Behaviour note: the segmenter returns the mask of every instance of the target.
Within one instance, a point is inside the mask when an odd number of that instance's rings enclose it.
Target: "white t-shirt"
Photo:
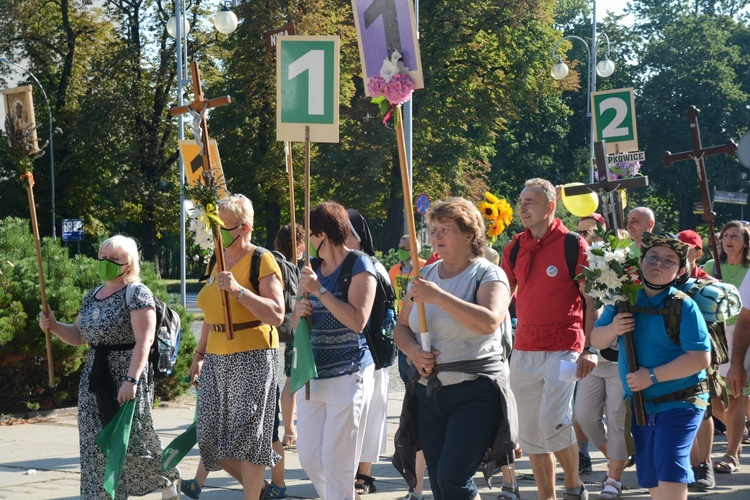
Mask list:
[[[425,314],[432,348],[441,352],[435,362],[442,364],[460,361],[490,358],[503,355],[500,332],[490,335],[481,335],[471,331],[437,305],[425,303]],[[478,258],[457,276],[445,279],[440,278],[439,271],[440,261],[423,269],[423,279],[436,283],[441,289],[465,301],[474,303],[477,286],[477,276],[482,274],[481,283],[499,281],[509,288],[507,277],[502,269],[483,258]],[[443,385],[449,385],[476,379],[476,375],[453,372],[438,372],[438,378]],[[417,307],[412,307],[408,325],[416,333],[420,333],[420,327]],[[420,381],[426,384],[426,379]]]

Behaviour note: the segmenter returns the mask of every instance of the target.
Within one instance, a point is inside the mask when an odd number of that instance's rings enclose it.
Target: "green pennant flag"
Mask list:
[[[197,443],[197,436],[196,429],[198,423],[194,421],[183,433],[178,436],[164,449],[162,459],[162,471],[166,471],[177,466],[184,457]]]
[[[310,380],[318,376],[313,356],[309,326],[309,318],[302,318],[295,330],[294,337],[294,352],[291,373],[291,389],[292,395],[301,388]]]
[[[135,408],[136,399],[128,401],[120,407],[114,418],[95,436],[95,443],[107,457],[104,477],[103,488],[114,498],[117,485],[124,466]]]

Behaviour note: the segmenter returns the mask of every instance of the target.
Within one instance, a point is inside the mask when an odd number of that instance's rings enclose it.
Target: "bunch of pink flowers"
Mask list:
[[[372,98],[384,97],[392,106],[400,105],[409,100],[414,89],[414,83],[407,73],[408,69],[406,69],[401,61],[401,55],[398,51],[394,51],[390,59],[386,59],[379,74],[372,77],[368,83],[368,92]]]

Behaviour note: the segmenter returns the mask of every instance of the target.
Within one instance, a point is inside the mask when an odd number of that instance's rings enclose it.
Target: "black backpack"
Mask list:
[[[577,264],[579,253],[579,240],[581,236],[577,233],[569,230],[565,235],[565,242],[564,242],[566,262],[571,280],[575,280],[577,274]],[[520,249],[520,236],[515,239],[508,258],[511,268],[515,268],[515,265],[518,253]]]
[[[292,326],[292,315],[294,310],[300,275],[300,270],[296,265],[288,261],[283,254],[277,251],[271,251],[281,271],[285,308],[285,313],[283,323],[277,328],[280,342],[289,342],[293,341],[294,333]],[[252,257],[250,269],[250,283],[257,295],[259,292],[259,276],[261,260],[263,254],[270,251],[261,247],[257,247]]]
[[[153,368],[155,378],[163,378],[171,374],[177,360],[181,339],[181,322],[179,314],[172,309],[164,302],[154,296],[156,316],[156,323],[154,339],[150,349],[148,359]],[[126,305],[130,304],[135,290],[134,285],[131,283],[126,286]],[[160,346],[166,355],[163,363],[160,364],[161,353],[159,351]],[[164,335],[159,335],[163,328],[167,329]]]
[[[372,308],[370,317],[364,329],[365,337],[375,363],[376,370],[393,365],[396,353],[396,347],[393,338],[387,337],[382,334],[382,326],[388,310],[395,312],[394,306],[396,299],[396,295],[389,278],[376,271],[376,293]],[[353,266],[359,256],[368,257],[375,265],[378,261],[375,257],[371,257],[360,251],[350,251],[342,264],[338,282],[339,288],[345,301],[348,299],[348,291],[351,283]],[[320,265],[320,260],[314,260],[312,266],[316,273]]]

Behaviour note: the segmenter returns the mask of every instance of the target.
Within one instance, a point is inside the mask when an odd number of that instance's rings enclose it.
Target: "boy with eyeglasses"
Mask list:
[[[642,390],[645,401],[647,424],[639,427],[633,420],[631,428],[636,447],[635,457],[638,481],[641,486],[649,488],[652,498],[687,499],[688,484],[695,481],[690,462],[690,448],[702,419],[709,398],[705,369],[710,363],[710,342],[705,322],[695,302],[687,296],[681,296],[682,303],[679,327],[679,343],[674,342],[667,331],[663,315],[652,311],[664,309],[668,301],[680,292],[675,287],[677,278],[686,272],[688,245],[671,235],[655,235],[644,231],[641,242],[641,269],[643,288],[639,292],[634,312],[617,313],[613,307],[607,306],[597,322],[592,334],[592,346],[605,349],[616,337],[620,346],[620,375],[627,396]],[[639,368],[633,374],[628,372],[622,335],[631,331],[633,335]]]

